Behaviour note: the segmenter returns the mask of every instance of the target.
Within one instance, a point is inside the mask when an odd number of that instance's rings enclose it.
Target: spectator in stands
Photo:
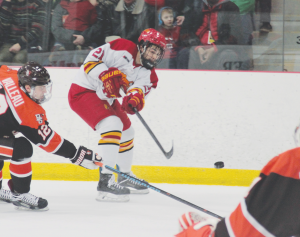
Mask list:
[[[247,45],[252,45],[252,35],[254,28],[253,18],[253,14],[255,10],[255,0],[230,0],[237,5],[240,11],[241,22],[243,34],[242,40],[242,44]]]
[[[182,12],[184,16],[184,21],[182,25],[181,24],[180,38],[181,46],[186,47],[196,46],[200,44],[199,38],[195,35],[196,32],[198,28],[202,25],[203,21],[202,5],[203,5],[202,1],[196,0],[185,0],[184,3],[184,7]]]
[[[260,24],[261,22],[260,31],[263,32],[267,32],[267,33],[272,31],[272,25],[270,24],[271,18],[270,14],[271,12],[272,3],[270,2],[273,0],[256,0],[256,4],[257,2],[260,6]],[[258,8],[257,6],[256,8]]]
[[[159,17],[159,30],[165,38],[166,42],[166,48],[163,59],[160,63],[157,68],[165,68],[176,69],[177,67],[177,55],[179,48],[179,39],[180,31],[181,27],[176,25],[175,17],[175,13],[171,7],[162,7],[159,12],[158,19]]]
[[[28,50],[34,47],[39,47],[42,37],[43,39],[44,24],[44,20],[46,17],[46,13],[43,2],[39,0],[26,1],[22,0],[3,0],[0,9],[0,28],[3,28],[7,30],[6,34],[3,37],[3,43],[0,48],[0,62],[11,62],[15,63],[20,64],[26,63]]]
[[[252,34],[255,27],[254,26],[254,21],[253,16],[255,9],[255,0],[230,0],[234,3],[239,7],[241,20],[242,30],[242,40],[241,44],[246,46],[245,47],[245,51],[248,55],[251,61],[250,68],[254,68],[252,57],[253,59],[253,53],[252,44],[253,36]]]
[[[108,6],[106,11],[107,17],[109,21],[108,30],[108,36],[118,36],[122,38],[130,40],[136,43],[142,31],[148,28],[155,28],[155,8],[144,2],[144,0],[120,0],[116,6],[112,5]]]
[[[183,24],[185,17],[183,13],[183,11],[185,3],[186,0],[145,0],[145,2],[152,6],[153,6],[159,10],[163,7],[169,6],[167,7],[172,7],[176,17],[176,24],[179,26]]]
[[[63,0],[55,7],[53,14],[51,28],[53,34],[56,41],[54,45],[53,51],[69,50],[80,49],[84,46],[93,48],[98,46],[94,41],[98,41],[91,39],[93,36],[86,37],[85,31],[94,24],[96,23],[97,19],[97,12],[95,7],[99,3],[95,0]],[[89,38],[90,40],[85,40],[85,38]]]
[[[199,46],[183,49],[178,56],[178,68],[205,69],[249,69],[250,62],[249,58],[242,47],[236,47],[242,44],[242,31],[239,10],[239,8],[232,2],[224,0],[203,0],[203,22],[196,32],[201,44]]]

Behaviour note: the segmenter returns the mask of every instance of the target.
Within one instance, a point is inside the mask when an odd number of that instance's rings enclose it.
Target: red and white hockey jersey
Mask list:
[[[103,93],[103,84],[99,77],[101,73],[111,67],[116,67],[125,75],[131,86],[127,89],[136,88],[142,88],[146,98],[150,91],[157,86],[158,79],[154,69],[149,70],[135,62],[136,56],[138,52],[137,45],[129,40],[123,39],[117,39],[99,47],[91,51],[88,55],[76,76],[73,83],[90,90],[96,91],[97,96],[103,100],[107,100],[111,104],[113,103],[114,99],[106,97]]]

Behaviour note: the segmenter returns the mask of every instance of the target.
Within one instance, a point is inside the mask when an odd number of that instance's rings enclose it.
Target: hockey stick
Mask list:
[[[149,133],[161,150],[167,159],[170,159],[172,156],[174,151],[173,146],[173,140],[172,143],[172,147],[170,151],[168,152],[165,151],[160,143],[150,128],[140,114],[136,109],[137,108],[132,108],[135,113],[145,127]]]
[[[224,218],[216,214],[198,206],[180,198],[167,192],[156,187],[151,185],[148,183],[144,181],[126,174],[120,171],[109,166],[105,165],[105,169],[106,168],[111,171],[120,175],[127,179],[131,180],[139,184],[140,185],[144,186],[157,192],[167,196],[178,201],[196,209],[219,219],[223,219]]]

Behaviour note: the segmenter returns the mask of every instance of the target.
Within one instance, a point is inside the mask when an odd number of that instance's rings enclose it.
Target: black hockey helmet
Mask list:
[[[22,90],[34,101],[39,104],[41,104],[47,101],[51,98],[52,94],[52,82],[50,78],[50,76],[48,72],[44,67],[39,64],[35,62],[31,61],[32,62],[28,62],[19,69],[17,75],[18,73],[19,84]],[[31,89],[29,93],[24,86],[29,85]],[[42,92],[37,93],[40,91],[41,87],[45,89],[42,89]]]
[[[39,64],[35,62],[31,61],[32,62],[28,62],[24,65],[18,70],[18,77],[20,86],[24,87],[25,89],[25,85],[29,85],[30,87],[34,86],[38,86],[45,85],[51,82],[50,76],[48,72],[44,67]]]

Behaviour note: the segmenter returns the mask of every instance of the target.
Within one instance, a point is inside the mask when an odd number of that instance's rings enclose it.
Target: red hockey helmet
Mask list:
[[[164,36],[159,32],[154,29],[150,28],[145,30],[141,33],[141,34],[138,39],[139,45],[142,41],[144,42],[148,42],[152,44],[154,44],[158,46],[164,50],[166,46],[166,41]]]
[[[161,60],[164,54],[164,52],[166,45],[165,37],[159,32],[154,29],[150,28],[145,30],[141,33],[141,34],[138,39],[138,48],[140,52],[141,56],[142,65],[147,68],[150,69],[157,65]],[[157,57],[154,61],[147,56],[146,52],[149,47],[151,47],[151,50],[155,50],[156,51]],[[140,50],[140,49],[142,45],[143,51]]]

